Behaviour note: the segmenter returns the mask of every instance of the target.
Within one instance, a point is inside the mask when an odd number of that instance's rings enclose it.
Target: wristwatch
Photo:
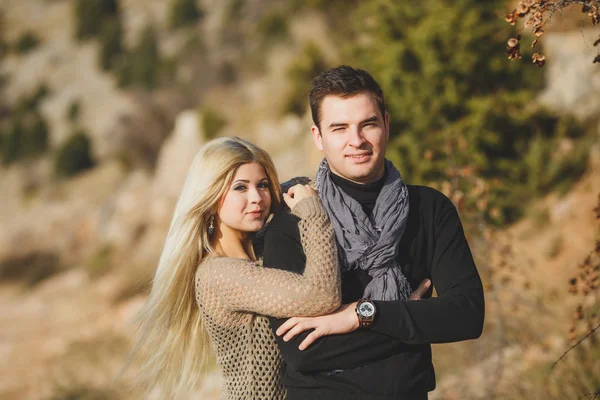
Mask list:
[[[365,328],[370,327],[373,323],[375,318],[376,312],[376,307],[374,303],[370,300],[366,298],[361,298],[358,302],[356,308],[356,313],[358,317],[359,323],[359,328]]]

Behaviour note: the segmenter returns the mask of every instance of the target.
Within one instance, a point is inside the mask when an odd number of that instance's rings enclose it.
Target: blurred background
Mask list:
[[[430,399],[579,399],[600,392],[600,337],[592,331],[599,325],[600,213],[600,64],[591,63],[599,49],[593,45],[599,34],[579,6],[556,13],[539,42],[548,64],[540,70],[531,61],[531,33],[504,21],[505,14],[517,6],[517,1],[443,0],[400,1],[378,0],[0,0],[0,398],[56,400],[141,399],[140,393],[130,388],[136,363],[117,381],[113,380],[125,362],[136,330],[130,320],[143,303],[187,168],[203,142],[218,136],[236,135],[258,144],[272,154],[282,181],[298,175],[313,176],[321,156],[312,144],[307,97],[312,77],[326,68],[346,63],[370,71],[383,87],[391,120],[391,139],[387,154],[408,183],[430,185],[442,191],[457,204],[486,289],[486,321],[483,336],[476,341],[433,346],[438,385]],[[196,399],[218,399],[221,379],[214,365],[203,378]],[[521,31],[523,60],[509,61],[505,53],[507,40]],[[592,332],[590,336],[552,367],[570,347]]]

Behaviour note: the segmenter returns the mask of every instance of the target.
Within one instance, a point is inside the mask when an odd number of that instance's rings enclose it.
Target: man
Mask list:
[[[444,343],[478,338],[481,334],[484,317],[483,289],[455,207],[443,194],[430,188],[404,184],[394,165],[384,158],[389,135],[389,121],[381,88],[367,72],[343,66],[325,71],[313,81],[310,103],[314,124],[312,132],[315,145],[326,155],[317,175],[319,194],[334,226],[342,271],[343,304],[356,303],[356,325],[359,329],[347,334],[322,336],[301,351],[299,346],[311,334],[310,329],[288,340],[276,335],[277,341],[287,365],[284,378],[289,400],[334,399],[423,400],[435,386],[435,377],[431,356],[431,343]],[[291,213],[281,212],[274,216],[267,230],[263,258],[266,266],[302,273],[305,261],[296,219]],[[431,280],[438,296],[434,298],[429,294],[419,301],[409,300],[410,293],[420,282]],[[272,318],[272,327],[275,332],[286,321]]]

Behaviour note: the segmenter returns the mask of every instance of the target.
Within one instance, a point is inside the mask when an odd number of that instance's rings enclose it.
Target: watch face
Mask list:
[[[364,302],[359,305],[358,312],[364,317],[370,317],[374,315],[375,309],[372,303],[368,302]]]

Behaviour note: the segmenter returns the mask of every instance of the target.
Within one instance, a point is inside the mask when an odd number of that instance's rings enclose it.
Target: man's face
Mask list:
[[[321,105],[320,131],[316,125],[311,128],[314,141],[319,150],[323,151],[333,173],[354,182],[363,184],[374,182],[384,175],[385,152],[389,134],[389,117],[387,113],[383,116],[373,96],[368,93],[362,93],[348,98],[330,95],[325,97]]]

